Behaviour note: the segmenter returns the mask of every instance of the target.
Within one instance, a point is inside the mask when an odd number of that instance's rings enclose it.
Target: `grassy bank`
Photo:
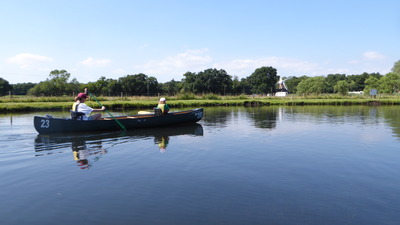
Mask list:
[[[232,96],[202,95],[198,96],[192,95],[183,95],[179,96],[173,96],[167,97],[168,103],[171,107],[194,107],[217,106],[253,106],[276,105],[400,105],[400,96],[380,96],[377,98],[373,98],[365,96],[349,96],[329,95],[307,96],[271,97],[265,96]],[[73,97],[40,97],[18,96],[8,96],[0,98],[0,112],[23,112],[46,111],[69,111],[73,102]],[[98,97],[98,100],[110,110],[145,109],[150,109],[156,106],[158,97]],[[96,108],[99,106],[95,101],[90,100],[86,102],[89,106]]]

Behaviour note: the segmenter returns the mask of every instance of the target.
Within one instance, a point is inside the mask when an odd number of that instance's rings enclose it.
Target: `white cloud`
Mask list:
[[[226,70],[229,74],[234,75],[238,75],[244,77],[251,75],[256,69],[265,66],[271,66],[277,69],[278,73],[285,76],[288,75],[292,75],[307,74],[315,72],[318,70],[318,65],[313,63],[308,62],[295,59],[288,58],[272,57],[256,59],[236,59],[229,62],[221,63],[215,63],[214,66],[216,68],[220,68]],[[285,74],[287,73],[293,73],[291,74]]]
[[[364,59],[369,60],[378,60],[385,59],[385,56],[380,53],[373,51],[366,51],[368,52],[364,52],[362,56],[363,56]]]
[[[38,65],[38,64],[50,62],[54,61],[52,58],[44,56],[32,54],[30,53],[22,53],[10,58],[9,58],[5,61],[8,63],[13,64],[17,64],[21,65],[21,68],[25,69],[33,67]]]
[[[111,60],[107,59],[102,59],[96,60],[91,57],[90,57],[86,59],[80,63],[82,65],[92,67],[97,67],[106,66],[110,64],[111,62]]]
[[[209,68],[212,63],[212,57],[205,54],[209,49],[201,49],[199,50],[188,50],[182,53],[180,53],[174,56],[170,56],[163,59],[156,61],[158,60],[151,61],[143,65],[135,66],[138,69],[149,75],[167,75],[165,74],[174,75],[183,75],[185,72],[190,71],[197,72]]]
[[[364,59],[353,60],[344,65],[339,62],[331,61],[320,62],[316,61],[307,61],[294,58],[277,57],[273,56],[269,57],[241,59],[241,58],[223,61],[218,61],[208,54],[208,49],[197,49],[193,50],[186,50],[185,52],[166,57],[163,59],[150,61],[142,65],[138,65],[134,67],[136,71],[146,74],[150,76],[155,76],[161,83],[173,79],[181,79],[183,74],[188,71],[197,73],[209,68],[224,69],[229,75],[236,76],[243,78],[250,76],[256,69],[265,66],[270,66],[276,68],[279,76],[300,76],[304,75],[309,76],[324,76],[330,74],[360,74],[364,72],[383,72],[381,66],[374,63],[374,68],[371,68],[371,63],[367,63],[367,59],[382,59],[386,57],[376,52],[368,52],[364,53]]]

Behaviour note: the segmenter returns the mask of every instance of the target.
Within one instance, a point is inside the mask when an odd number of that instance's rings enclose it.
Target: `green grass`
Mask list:
[[[358,95],[352,96],[330,95],[304,96],[299,96],[291,95],[287,97],[272,97],[255,95],[251,96],[242,95],[238,96],[221,96],[213,94],[198,95],[188,94],[173,96],[166,96],[168,104],[172,107],[194,107],[217,106],[252,106],[275,105],[373,105],[400,105],[400,96],[396,95],[390,95],[386,96],[382,95],[377,98],[371,98],[367,96],[362,96]],[[20,96],[6,96],[0,98],[0,112],[21,112],[44,111],[69,111],[73,102],[73,98],[68,96],[60,97],[42,97]],[[159,96],[147,97],[140,97],[136,96],[128,97],[106,97],[100,96],[96,98],[110,110],[144,109],[145,110],[151,109],[156,106]],[[94,100],[90,100],[85,103],[94,108],[99,108],[99,106]]]

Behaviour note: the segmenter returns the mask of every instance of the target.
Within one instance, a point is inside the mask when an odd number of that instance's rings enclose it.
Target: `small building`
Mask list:
[[[276,91],[275,96],[279,97],[283,97],[288,96],[289,92],[288,88],[287,87],[284,82],[284,79],[283,81],[281,77],[277,84],[277,88]]]

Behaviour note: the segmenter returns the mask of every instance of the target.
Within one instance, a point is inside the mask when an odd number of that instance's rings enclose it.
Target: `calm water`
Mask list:
[[[68,136],[38,135],[33,127],[33,116],[47,113],[0,115],[0,225],[21,224],[177,224],[305,224],[310,225],[335,224],[380,225],[400,223],[400,107],[370,107],[362,106],[340,107],[308,107],[205,108],[205,117],[197,124],[158,129],[150,129],[119,133],[77,134]],[[66,116],[67,113],[53,113],[52,116]]]

